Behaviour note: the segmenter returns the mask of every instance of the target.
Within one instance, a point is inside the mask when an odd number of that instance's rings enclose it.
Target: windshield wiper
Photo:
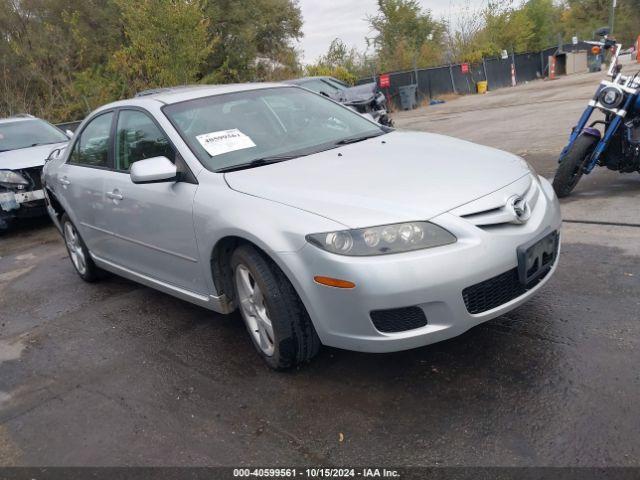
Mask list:
[[[220,173],[229,172],[253,168],[284,161],[302,157],[307,155],[303,154],[304,155],[278,155],[261,157],[248,162],[236,165],[231,166],[216,170],[216,172]]]
[[[345,145],[362,141],[372,138],[374,138],[384,134],[385,133],[375,133],[377,134],[365,135],[358,137],[356,137],[346,138],[336,142],[335,145]]]

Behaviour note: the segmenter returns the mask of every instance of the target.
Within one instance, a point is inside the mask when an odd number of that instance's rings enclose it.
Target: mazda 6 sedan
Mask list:
[[[450,338],[522,304],[548,281],[557,265],[561,218],[557,200],[549,183],[535,173],[523,159],[502,151],[435,134],[390,130],[323,96],[298,87],[275,84],[186,87],[151,91],[135,98],[103,106],[87,117],[62,155],[47,162],[43,172],[48,211],[63,236],[73,266],[82,279],[94,282],[106,270],[222,314],[239,310],[255,348],[269,366],[280,370],[310,360],[322,345],[367,352],[389,352],[413,348]]]

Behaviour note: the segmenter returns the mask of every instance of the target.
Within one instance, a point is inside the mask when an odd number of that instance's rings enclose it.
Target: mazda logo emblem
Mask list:
[[[520,224],[524,223],[529,219],[531,211],[528,202],[520,196],[517,195],[512,197],[507,200],[507,208],[513,213],[514,217],[514,223],[518,223]]]

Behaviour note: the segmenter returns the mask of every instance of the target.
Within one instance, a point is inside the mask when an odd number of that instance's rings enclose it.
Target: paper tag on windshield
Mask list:
[[[255,147],[255,143],[246,135],[236,128],[228,130],[213,132],[199,135],[195,137],[211,157],[238,150]]]

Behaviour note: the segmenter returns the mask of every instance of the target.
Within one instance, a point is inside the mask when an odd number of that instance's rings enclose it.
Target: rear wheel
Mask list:
[[[319,352],[320,342],[306,310],[293,287],[282,271],[273,262],[251,246],[241,246],[234,251],[231,259],[234,281],[236,302],[256,350],[270,367],[276,369],[286,369],[308,361]]]
[[[81,278],[88,282],[93,282],[97,280],[101,277],[102,271],[94,263],[85,244],[75,226],[68,216],[64,214],[61,219],[64,239],[70,259],[76,271]]]
[[[568,196],[577,185],[583,173],[583,168],[585,164],[591,156],[599,140],[595,137],[583,134],[578,137],[570,149],[562,160],[556,172],[553,182],[553,187],[558,197],[562,198]]]

